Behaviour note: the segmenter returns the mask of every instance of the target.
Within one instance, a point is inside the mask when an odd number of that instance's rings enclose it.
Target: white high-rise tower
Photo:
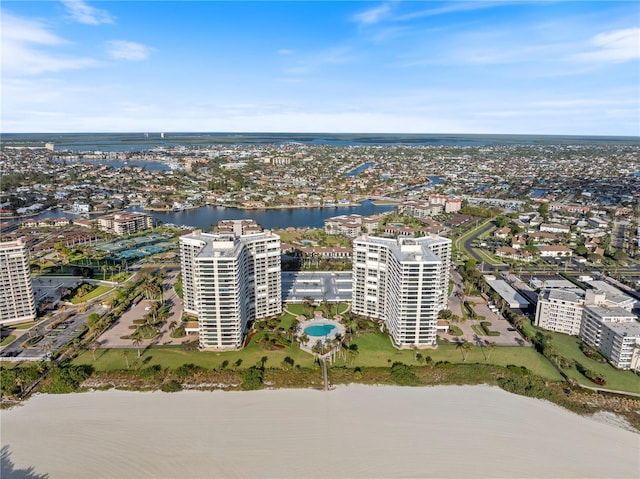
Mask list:
[[[199,323],[199,343],[201,349],[236,349],[241,347],[249,327],[254,320],[282,313],[280,252],[280,237],[269,231],[249,234],[226,233],[212,234],[196,232],[180,237],[184,307],[185,312],[197,315]]]
[[[365,236],[354,240],[353,265],[353,301],[352,308],[355,313],[383,320],[396,346],[401,348],[414,347],[436,347],[437,320],[438,312],[447,308],[447,299],[451,246],[451,240],[436,236],[417,238],[403,238],[393,239]]]
[[[15,241],[0,242],[0,324],[12,324],[36,319],[36,310],[28,256],[28,247],[21,239]]]

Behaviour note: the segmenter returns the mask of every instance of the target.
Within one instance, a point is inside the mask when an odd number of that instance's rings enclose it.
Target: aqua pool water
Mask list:
[[[304,329],[304,333],[309,336],[317,337],[321,337],[326,336],[332,332],[337,327],[330,324],[324,324],[322,325],[315,325],[309,326]]]

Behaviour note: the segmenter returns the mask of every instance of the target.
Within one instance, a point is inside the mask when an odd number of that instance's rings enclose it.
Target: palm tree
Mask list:
[[[497,347],[496,342],[491,342],[487,344],[487,358],[485,359],[489,360],[490,358],[491,352]]]
[[[268,360],[268,358],[267,356],[263,356],[260,360],[260,368],[264,370],[265,365]]]
[[[169,329],[171,333],[172,336],[174,332],[177,327],[177,321],[173,320],[174,321],[171,321],[169,325]]]
[[[136,332],[130,336],[131,341],[132,340],[133,344],[137,349],[137,358],[141,358],[141,354],[140,347],[142,343],[142,339],[140,334],[138,330],[136,330]]]
[[[20,395],[21,397],[24,391],[23,389],[24,385],[24,381],[20,376],[16,376],[15,381],[16,385],[20,388]]]
[[[470,350],[472,346],[470,342],[465,339],[460,342],[457,343],[456,348],[460,348],[463,358],[463,362],[465,362],[467,358],[468,353]]]
[[[96,350],[100,347],[100,343],[97,341],[92,341],[89,346],[93,353],[93,357],[94,363],[96,360]]]
[[[130,368],[130,364],[128,359],[127,350],[123,350],[122,352],[126,362],[127,368],[128,369]]]

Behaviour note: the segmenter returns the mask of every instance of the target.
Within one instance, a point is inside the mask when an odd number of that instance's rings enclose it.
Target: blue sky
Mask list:
[[[436,1],[346,2],[249,2],[3,1],[0,9],[2,29],[2,132],[151,132],[158,131],[492,133],[529,134],[640,135],[640,1],[533,2]]]

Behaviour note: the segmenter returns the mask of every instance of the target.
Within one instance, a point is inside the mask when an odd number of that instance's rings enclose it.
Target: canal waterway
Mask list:
[[[207,206],[189,210],[160,212],[143,210],[139,207],[129,207],[126,211],[141,211],[149,213],[157,220],[167,224],[183,225],[208,230],[220,220],[253,219],[264,228],[271,229],[281,229],[289,227],[301,227],[320,228],[324,226],[324,220],[331,217],[347,214],[357,214],[365,216],[391,211],[395,208],[395,205],[377,205],[368,200],[357,206],[345,207],[317,208],[271,209],[248,210],[218,206]],[[58,218],[63,217],[80,218],[80,216],[59,210],[50,210],[28,218]]]

